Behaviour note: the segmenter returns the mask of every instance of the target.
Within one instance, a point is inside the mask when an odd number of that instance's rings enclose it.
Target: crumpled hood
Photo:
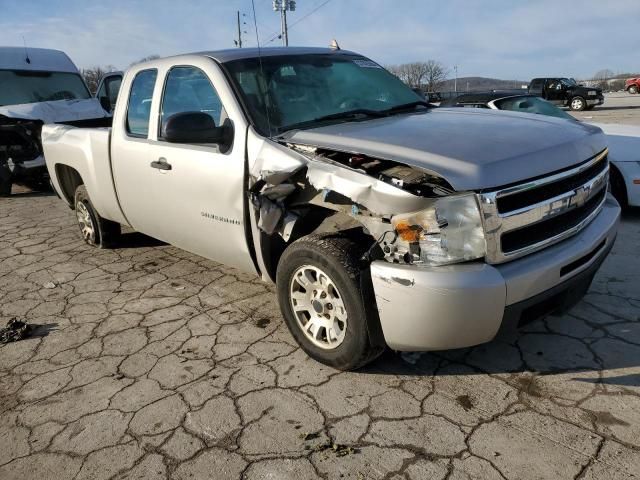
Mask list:
[[[44,123],[52,123],[79,120],[91,119],[110,116],[104,110],[97,99],[91,98],[92,99],[74,100],[66,100],[50,101],[24,104],[10,105],[0,107],[0,115],[4,115],[11,118],[16,118],[34,120],[40,120]]]
[[[395,116],[367,121],[344,123],[311,129],[287,132],[280,138],[286,142],[361,154],[399,162],[424,169],[444,178],[458,191],[487,189],[520,182],[579,164],[606,148],[606,137],[599,128],[580,122],[539,115],[490,110],[456,108],[448,109],[442,108],[416,114]]]

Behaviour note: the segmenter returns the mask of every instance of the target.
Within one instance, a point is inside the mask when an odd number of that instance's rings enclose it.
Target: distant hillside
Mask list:
[[[504,80],[492,78],[480,77],[461,77],[457,79],[457,92],[474,91],[485,91],[497,89],[519,89],[524,85],[528,85],[529,81],[515,80]],[[440,88],[440,91],[454,91],[454,79],[447,79]]]

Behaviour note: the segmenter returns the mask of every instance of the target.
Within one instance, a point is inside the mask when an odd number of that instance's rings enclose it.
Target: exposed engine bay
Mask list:
[[[389,160],[360,154],[287,143],[281,144],[266,144],[258,163],[259,170],[252,175],[252,184],[249,190],[258,228],[263,235],[279,234],[285,247],[287,243],[313,231],[334,231],[351,228],[361,228],[373,241],[368,253],[370,260],[383,258],[392,263],[447,263],[447,258],[431,247],[444,241],[454,242],[455,235],[446,235],[447,229],[455,230],[458,226],[449,226],[449,221],[439,213],[448,211],[438,201],[461,198],[446,180],[425,170]],[[463,208],[476,208],[474,198],[471,203],[457,205]],[[281,157],[295,152],[301,161]]]
[[[0,163],[5,163],[10,160],[15,164],[34,159],[41,155],[42,151],[40,135],[42,124],[39,120],[22,119],[10,118],[0,114]]]

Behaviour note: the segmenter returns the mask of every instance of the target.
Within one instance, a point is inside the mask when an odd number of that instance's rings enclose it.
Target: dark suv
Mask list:
[[[567,106],[572,110],[579,111],[592,109],[594,106],[604,104],[604,99],[601,88],[597,88],[587,87],[577,84],[575,80],[571,78],[537,78],[533,79],[529,85],[528,91],[529,93],[543,98],[556,105]]]

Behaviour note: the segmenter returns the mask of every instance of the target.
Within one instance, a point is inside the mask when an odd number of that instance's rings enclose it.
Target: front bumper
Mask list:
[[[526,322],[569,307],[583,296],[594,275],[614,244],[621,208],[609,194],[601,211],[591,223],[576,235],[556,245],[514,261],[496,266],[478,262],[439,267],[425,267],[392,264],[385,261],[372,262],[371,275],[382,329],[386,343],[393,349],[403,351],[441,350],[468,347],[492,340],[500,329]]]
[[[586,100],[588,106],[592,106],[601,105],[604,103],[604,97],[602,96],[601,96],[594,98],[592,97],[588,97]]]
[[[7,165],[11,173],[12,180],[18,180],[40,179],[44,180],[48,179],[48,173],[45,160],[43,155],[40,155],[34,159],[15,163],[11,160],[7,161]]]

